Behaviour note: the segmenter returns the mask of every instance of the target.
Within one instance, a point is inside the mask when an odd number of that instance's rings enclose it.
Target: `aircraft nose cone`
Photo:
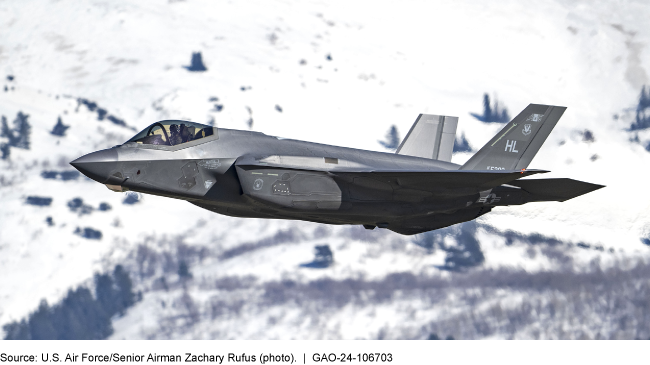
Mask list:
[[[111,171],[115,169],[118,160],[117,149],[107,149],[89,153],[69,163],[83,174],[88,177],[100,183],[105,183],[109,178]]]

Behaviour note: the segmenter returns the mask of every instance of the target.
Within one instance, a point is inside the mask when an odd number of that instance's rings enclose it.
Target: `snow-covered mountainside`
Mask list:
[[[123,264],[142,297],[133,307],[113,318],[113,338],[236,339],[426,338],[430,336],[462,338],[650,338],[650,195],[645,193],[650,163],[650,27],[650,5],[643,1],[581,2],[559,0],[537,4],[507,1],[492,5],[479,1],[400,2],[216,1],[40,1],[0,2],[0,153],[0,326],[28,317],[43,298],[53,305],[78,286],[95,287],[93,276]],[[479,121],[484,93],[514,116],[531,102],[569,107],[529,168],[552,170],[544,178],[569,177],[607,187],[563,203],[533,203],[517,207],[500,207],[475,221],[411,238],[387,231],[299,222],[231,218],[211,213],[183,201],[158,197],[115,193],[77,173],[68,163],[81,155],[122,143],[152,122],[170,117],[328,144],[375,150],[393,124],[403,137],[420,112],[460,116],[457,136],[475,152],[502,128],[502,124]],[[314,255],[315,246],[329,246],[333,260]],[[473,152],[458,152],[451,162],[464,163]]]

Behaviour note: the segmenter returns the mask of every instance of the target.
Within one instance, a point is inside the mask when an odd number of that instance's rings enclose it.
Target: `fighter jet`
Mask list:
[[[420,114],[395,153],[386,153],[347,148],[276,137],[257,132],[225,129],[182,120],[164,120],[152,124],[121,145],[87,154],[70,163],[83,174],[117,192],[131,191],[184,200],[207,210],[232,217],[300,220],[335,225],[363,225],[366,229],[383,228],[405,235],[417,234],[472,220],[489,212],[495,207],[517,205],[533,202],[556,201],[562,202],[598,189],[603,186],[565,178],[547,179],[521,179],[548,171],[526,169],[566,109],[558,106],[530,104],[463,165],[450,163],[458,121],[457,117]]]

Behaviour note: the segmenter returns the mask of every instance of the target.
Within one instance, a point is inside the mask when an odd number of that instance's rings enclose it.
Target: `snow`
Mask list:
[[[533,203],[523,206],[498,208],[477,220],[480,225],[478,236],[486,257],[485,269],[509,268],[533,272],[562,269],[562,265],[524,242],[507,246],[499,232],[537,233],[566,242],[563,252],[572,258],[572,267],[580,270],[599,257],[605,265],[616,257],[646,257],[648,249],[639,239],[649,235],[650,196],[645,193],[650,154],[642,146],[650,137],[649,131],[627,132],[642,84],[648,86],[650,30],[645,26],[650,6],[638,1],[596,3],[559,0],[537,4],[507,1],[495,5],[477,1],[393,2],[250,1],[245,5],[223,1],[64,1],[46,3],[30,0],[0,4],[0,72],[8,91],[0,91],[0,112],[10,123],[19,111],[28,114],[32,129],[30,150],[11,149],[10,160],[0,160],[0,278],[0,324],[23,318],[44,298],[55,303],[72,287],[91,284],[93,273],[111,269],[117,263],[132,263],[137,246],[143,244],[159,252],[173,252],[178,242],[211,250],[205,261],[193,263],[192,275],[209,281],[224,277],[253,275],[262,284],[286,279],[305,284],[321,278],[379,280],[392,273],[408,272],[425,277],[449,277],[438,268],[445,263],[442,249],[431,254],[411,243],[412,239],[379,229],[368,233],[358,228],[324,226],[312,223],[230,218],[213,214],[185,202],[147,195],[134,205],[121,204],[125,197],[81,176],[71,181],[43,179],[43,170],[71,171],[68,162],[86,153],[119,144],[155,120],[177,118],[204,123],[214,120],[218,127],[248,129],[247,120],[253,118],[253,129],[270,135],[377,151],[387,129],[394,124],[404,136],[420,112],[460,116],[457,136],[464,134],[475,151],[501,129],[500,125],[480,123],[468,114],[480,111],[483,92],[505,105],[513,117],[529,103],[559,104],[569,108],[529,167],[553,171],[539,178],[570,178],[605,185],[604,189],[561,203]],[[383,329],[403,327],[407,337],[421,334],[412,327],[443,316],[423,300],[408,298],[365,307],[349,304],[322,317],[305,318],[307,311],[290,306],[265,309],[246,303],[240,315],[231,314],[216,331],[211,320],[202,320],[177,333],[157,334],[158,319],[176,315],[178,309],[160,308],[160,301],[172,302],[186,289],[201,306],[220,293],[193,285],[164,292],[151,290],[153,277],[135,281],[145,298],[115,323],[115,338],[171,337],[176,338],[376,338]],[[336,263],[323,271],[298,266],[313,260],[313,247],[319,244],[331,245]],[[293,232],[293,238],[222,260],[218,255],[233,248],[275,238],[278,232]],[[77,102],[77,98],[89,99],[127,123],[125,128],[104,120]],[[96,209],[81,216],[66,207],[77,196]],[[207,72],[187,72],[192,52],[201,52]],[[88,240],[74,234],[76,227],[101,230],[102,240]],[[50,207],[25,205],[26,196],[53,197]],[[59,116],[70,127],[63,138],[49,134]],[[472,154],[455,154],[451,162],[464,163]],[[596,139],[588,144],[581,136],[588,129]],[[437,306],[456,306],[452,295]],[[96,210],[102,201],[113,207],[105,212]],[[261,288],[246,289],[256,298]],[[590,244],[590,250],[576,247],[577,243]],[[53,217],[54,227],[45,224],[46,217]],[[408,318],[402,305],[416,314]],[[505,296],[515,301],[516,291]],[[638,134],[641,143],[630,142]]]

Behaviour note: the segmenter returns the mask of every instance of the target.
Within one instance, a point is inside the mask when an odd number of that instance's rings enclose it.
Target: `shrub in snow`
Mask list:
[[[127,193],[127,195],[125,199],[123,200],[123,204],[130,205],[132,205],[137,203],[140,201],[139,196],[137,193]]]
[[[38,206],[50,206],[53,199],[49,197],[28,196],[26,199],[26,204]]]
[[[110,121],[114,124],[122,126],[126,126],[126,124],[124,121],[124,120],[118,118],[112,115],[109,115],[106,119]]]
[[[77,98],[78,106],[85,105],[89,111],[94,112],[96,111],[98,115],[98,120],[101,121],[105,119],[113,123],[114,124],[126,127],[127,126],[124,120],[118,118],[112,115],[109,115],[106,109],[99,107],[97,103],[83,98]]]
[[[92,206],[85,204],[81,198],[75,198],[70,201],[67,204],[69,208],[72,212],[78,213],[80,215],[91,214],[94,209]]]
[[[75,180],[80,176],[80,172],[76,171],[63,171],[59,173],[60,178],[65,181],[71,180]]]
[[[58,172],[54,171],[43,171],[42,170],[41,175],[44,179],[56,179],[58,175]]]
[[[101,240],[102,236],[103,236],[101,231],[86,227],[82,229],[78,227],[77,227],[74,233],[84,238],[89,239],[97,240]]]
[[[87,99],[82,98],[78,98],[77,101],[79,105],[85,105],[89,111],[94,111],[96,110],[98,106],[96,102],[91,101]]]
[[[59,178],[64,181],[75,180],[81,175],[78,171],[58,171],[46,170],[42,172],[41,171],[41,176],[46,179],[55,179]]]
[[[313,261],[309,263],[304,264],[300,265],[303,267],[316,268],[326,268],[332,265],[334,261],[333,258],[333,254],[329,246],[330,245],[319,245],[315,247],[315,257]]]

